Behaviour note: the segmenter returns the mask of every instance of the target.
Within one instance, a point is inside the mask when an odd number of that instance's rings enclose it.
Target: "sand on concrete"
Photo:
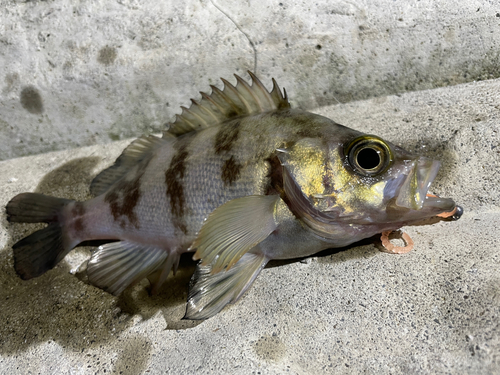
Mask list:
[[[493,374],[500,372],[500,178],[500,80],[492,80],[318,108],[316,112],[356,129],[381,136],[410,150],[441,160],[443,166],[430,191],[451,198],[464,207],[465,213],[459,221],[405,228],[415,242],[415,249],[407,255],[392,255],[380,252],[375,239],[338,251],[327,251],[307,260],[270,264],[260,275],[253,286],[240,301],[205,322],[182,321],[188,281],[195,265],[187,258],[183,260],[178,275],[169,279],[156,297],[148,296],[146,280],[116,297],[85,283],[85,275],[77,269],[89,255],[89,248],[79,248],[70,253],[57,267],[36,279],[24,282],[14,273],[11,245],[34,229],[37,225],[7,224],[5,215],[1,215],[0,244],[0,372],[12,374],[37,373],[101,374],[109,373],[298,374],[332,374],[359,373],[382,374]],[[96,173],[112,163],[129,141],[113,143],[38,155],[0,162],[0,207],[19,192],[33,191],[75,199],[88,199],[88,185]]]

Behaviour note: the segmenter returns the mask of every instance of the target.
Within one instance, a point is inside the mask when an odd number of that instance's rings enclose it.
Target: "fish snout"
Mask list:
[[[396,201],[396,205],[402,207],[414,210],[420,210],[424,205],[426,203],[427,193],[431,184],[435,178],[439,170],[441,162],[430,159],[421,156],[420,158],[413,162],[413,168],[411,168],[401,187]]]

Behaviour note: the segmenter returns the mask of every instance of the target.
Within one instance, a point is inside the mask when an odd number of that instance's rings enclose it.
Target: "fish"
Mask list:
[[[150,280],[153,294],[157,292],[172,270],[175,275],[181,254],[191,252],[198,263],[190,282],[185,319],[207,319],[220,312],[227,304],[236,302],[247,290],[270,260],[306,257],[330,248],[343,247],[380,233],[388,233],[430,218],[448,215],[457,220],[464,210],[451,199],[430,194],[429,189],[440,168],[440,162],[409,152],[378,136],[362,133],[322,116],[291,107],[286,91],[272,78],[273,88],[269,91],[253,73],[248,72],[251,78],[248,82],[237,75],[235,86],[222,78],[223,90],[211,85],[211,94],[201,92],[201,100],[195,100],[170,122],[161,136],[145,135],[132,142],[110,167],[99,173],[90,184],[91,199],[83,202],[28,192],[17,195],[6,206],[8,222],[47,223],[44,227],[13,244],[14,265],[17,275],[26,280],[37,277],[52,269],[74,248],[84,241],[95,240],[108,241],[93,251],[87,265],[88,280],[93,285],[115,295],[145,278]]]

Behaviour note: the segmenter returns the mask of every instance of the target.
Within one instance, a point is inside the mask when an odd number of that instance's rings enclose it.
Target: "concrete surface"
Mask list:
[[[11,244],[33,230],[34,225],[8,225],[2,215],[0,237],[0,374],[95,374],[112,373],[135,374],[286,374],[500,374],[500,253],[498,248],[500,233],[500,79],[449,87],[378,98],[321,108],[315,111],[359,130],[377,134],[405,147],[442,160],[443,167],[430,191],[453,198],[466,209],[461,220],[405,229],[416,242],[412,253],[398,256],[379,252],[376,238],[340,251],[328,251],[308,260],[272,264],[261,273],[254,285],[239,302],[204,322],[182,321],[189,278],[194,268],[189,258],[183,259],[179,274],[166,283],[157,297],[148,296],[146,280],[117,298],[87,284],[78,267],[89,255],[89,248],[77,248],[58,267],[39,278],[29,281],[20,281],[13,269]],[[94,146],[21,158],[0,162],[0,207],[19,192],[36,191],[67,198],[87,199],[89,182],[97,172],[114,161],[128,141],[121,141],[105,146]]]
[[[497,1],[477,0],[431,0],[409,1],[379,0],[253,1],[209,0],[139,0],[76,0],[40,1],[0,0],[0,160],[32,154],[124,139],[143,132],[160,131],[189,97],[197,97],[199,90],[209,90],[209,84],[220,84],[219,77],[229,78],[233,73],[243,74],[250,68],[265,80],[274,77],[292,93],[293,105],[309,108],[385,95],[500,77],[500,7]]]

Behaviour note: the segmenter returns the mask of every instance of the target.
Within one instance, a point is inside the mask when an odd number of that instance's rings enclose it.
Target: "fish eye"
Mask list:
[[[345,154],[350,165],[359,174],[365,176],[375,176],[385,171],[389,166],[392,160],[392,156],[389,146],[384,141],[377,137],[373,136],[363,136],[355,139],[346,146]]]

